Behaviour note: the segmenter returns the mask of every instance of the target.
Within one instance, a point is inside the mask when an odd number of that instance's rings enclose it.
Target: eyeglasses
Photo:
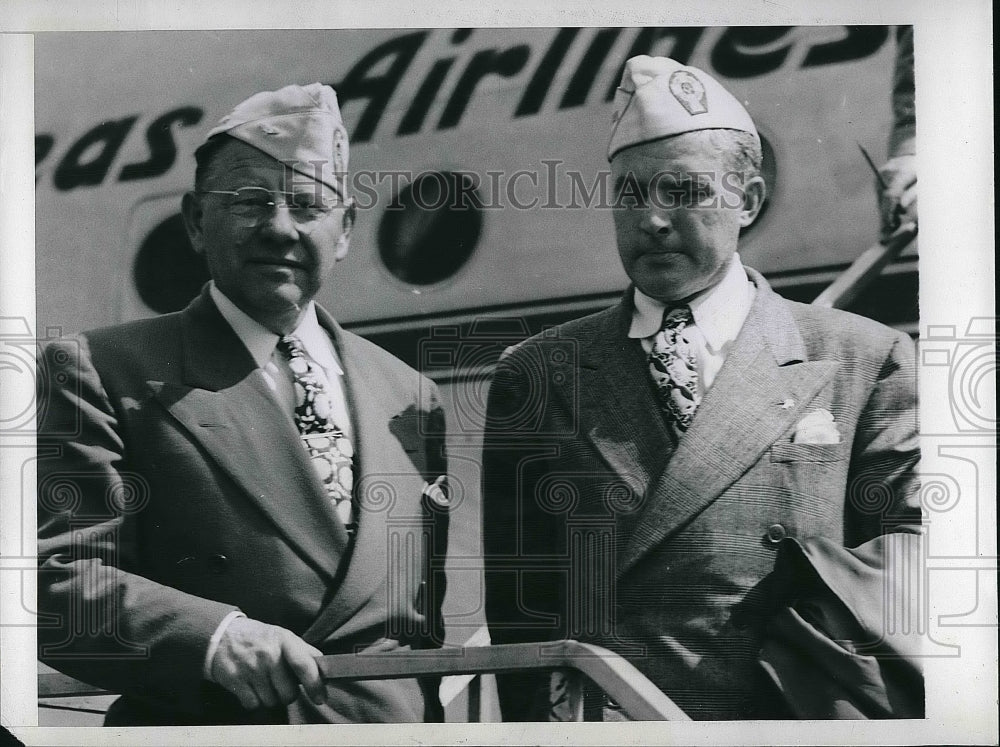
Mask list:
[[[197,194],[215,195],[227,198],[227,207],[233,217],[249,225],[259,225],[273,216],[279,204],[287,208],[292,219],[301,226],[306,226],[316,223],[330,215],[337,207],[347,204],[338,196],[327,196],[316,190],[297,192],[287,192],[259,187],[243,187],[235,190],[198,190]]]

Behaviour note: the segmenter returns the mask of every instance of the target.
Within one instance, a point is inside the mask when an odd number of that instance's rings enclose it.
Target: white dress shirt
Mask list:
[[[255,361],[265,382],[288,414],[294,413],[293,376],[286,357],[275,349],[280,337],[242,311],[219,290],[212,281],[210,285],[210,294],[221,314],[233,329]],[[310,362],[319,367],[321,374],[325,374],[325,385],[331,401],[333,421],[349,438],[353,437],[343,382],[344,373],[330,337],[319,324],[314,303],[310,300],[298,325],[291,333],[300,340]]]
[[[757,290],[747,276],[738,254],[734,255],[721,282],[697,295],[689,301],[694,323],[683,330],[681,336],[694,351],[699,377],[699,390],[702,395],[711,387],[748,315]],[[639,339],[647,355],[652,349],[654,336],[660,331],[665,304],[650,297],[636,288],[634,292],[634,309],[628,337]]]
[[[293,375],[286,359],[276,348],[279,337],[242,311],[216,287],[213,280],[209,288],[210,295],[223,317],[240,339],[258,366],[258,372],[281,406],[291,416],[294,412]],[[317,374],[326,379],[325,383],[331,402],[333,420],[349,439],[353,434],[343,384],[343,371],[331,339],[318,323],[314,302],[310,301],[300,322],[291,334],[299,338],[310,362],[320,369]],[[222,637],[232,621],[239,617],[247,617],[242,611],[237,610],[228,614],[219,624],[210,640],[203,666],[204,679],[212,680],[211,671],[212,662]]]

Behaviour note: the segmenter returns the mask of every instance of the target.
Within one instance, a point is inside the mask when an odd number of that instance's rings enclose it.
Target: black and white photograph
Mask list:
[[[203,18],[134,1],[89,19],[37,11],[2,16],[3,302],[0,353],[4,491],[0,642],[3,726],[21,744],[599,744],[995,743],[997,723],[994,260],[990,6],[959,2],[950,21],[926,4],[844,9],[745,3],[746,10],[484,9],[297,11],[292,20],[252,3],[213,3]]]

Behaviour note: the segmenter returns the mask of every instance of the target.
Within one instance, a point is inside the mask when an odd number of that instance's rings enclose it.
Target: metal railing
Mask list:
[[[848,308],[852,303],[874,279],[878,277],[886,265],[898,256],[913,240],[917,234],[917,223],[906,223],[883,243],[876,244],[865,251],[829,286],[813,301],[813,305],[842,309]]]
[[[469,722],[482,721],[481,675],[551,670],[557,686],[550,689],[550,721],[583,721],[583,682],[586,677],[609,696],[633,720],[690,720],[687,715],[633,665],[620,656],[600,647],[571,640],[552,642],[495,645],[478,647],[454,647],[403,652],[346,654],[322,656],[317,659],[321,674],[325,680],[374,680],[436,675],[444,676],[473,675],[467,684]],[[50,699],[112,694],[54,671],[39,675],[39,698]]]
[[[323,678],[330,680],[386,679],[414,677],[424,675],[497,674],[535,670],[555,670],[565,677],[564,700],[550,702],[550,720],[583,721],[582,675],[587,677],[617,703],[628,716],[635,720],[691,720],[678,706],[635,667],[621,656],[600,647],[571,640],[552,642],[491,645],[482,647],[462,647],[376,654],[355,654],[324,656],[317,659]],[[470,713],[470,721],[480,721],[479,677],[470,681],[470,710],[477,709],[475,714]]]

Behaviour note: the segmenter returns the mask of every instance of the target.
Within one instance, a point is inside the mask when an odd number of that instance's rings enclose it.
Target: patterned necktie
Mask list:
[[[300,339],[289,335],[281,338],[277,346],[278,350],[285,354],[294,377],[293,385],[295,397],[294,419],[312,463],[332,502],[336,512],[351,535],[355,529],[352,501],[353,475],[353,446],[342,430],[333,422],[331,402],[322,378],[306,357]]]
[[[682,433],[687,430],[701,401],[698,382],[698,372],[693,351],[681,334],[686,327],[694,323],[690,307],[685,306],[676,308],[665,314],[661,328],[655,337],[649,357],[649,369],[660,396],[661,406]]]

